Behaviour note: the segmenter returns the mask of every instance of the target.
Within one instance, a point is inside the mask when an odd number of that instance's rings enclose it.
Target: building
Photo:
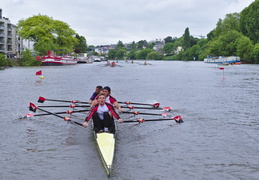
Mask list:
[[[8,18],[2,16],[2,9],[0,9],[0,53],[6,54],[5,55],[9,58],[15,57],[19,57],[21,52],[23,49],[23,44],[20,38],[18,37],[16,29],[16,26],[12,24]]]

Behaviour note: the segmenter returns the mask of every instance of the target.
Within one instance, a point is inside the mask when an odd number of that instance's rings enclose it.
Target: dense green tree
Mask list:
[[[163,49],[163,50],[167,55],[171,55],[175,49],[174,46],[174,44],[172,43],[166,43]]]
[[[148,53],[152,52],[153,51],[155,50],[151,49],[147,49],[149,48],[145,49],[144,49],[136,53],[136,59],[146,59]]]
[[[75,45],[75,47],[74,48],[76,53],[86,53],[87,51],[87,43],[85,37],[81,36],[80,37],[77,33],[76,38],[77,38],[79,43]]]
[[[127,58],[130,59],[136,59],[136,51],[135,50],[131,50],[127,55]]]
[[[124,48],[124,46],[123,42],[119,40],[116,46],[117,51],[118,50],[122,48]]]
[[[209,42],[209,48],[208,50],[209,54],[219,56],[226,56],[237,55],[237,48],[238,40],[242,35],[242,34],[236,31],[229,31],[219,36],[219,38]]]
[[[19,58],[18,64],[22,66],[31,66],[40,65],[41,63],[41,61],[37,61],[35,57],[33,55],[32,57],[32,52],[28,49],[27,49],[21,53],[22,58],[20,60]]]
[[[166,45],[166,43],[174,43],[175,42],[177,38],[176,37],[172,38],[173,37],[169,36],[164,39]]]
[[[40,42],[42,41],[39,42],[34,44],[34,50],[38,53],[36,54],[42,55],[40,56],[46,55],[47,51],[57,49],[59,49],[58,45],[57,45],[52,42]]]
[[[153,60],[151,59],[156,60],[162,60],[163,56],[162,54],[156,51],[151,51],[153,52],[148,53],[146,57],[146,59],[150,59]]]
[[[242,57],[244,59],[250,59],[252,57],[253,51],[254,46],[251,40],[247,37],[242,35],[242,36],[238,38],[237,43],[237,56]]]
[[[58,20],[54,20],[54,19],[45,15],[38,14],[40,15],[35,15],[24,20],[24,19],[19,21],[17,26],[18,32],[20,37],[33,41],[37,47],[43,47],[39,44],[42,43],[51,43],[53,44],[55,48],[63,49],[67,49],[68,51],[72,52],[74,47],[78,42],[77,38],[74,38],[76,34],[74,30],[70,28],[70,26],[66,23]],[[54,49],[50,49],[48,50],[52,50]]]
[[[148,42],[145,40],[141,40],[137,42],[137,49],[141,49],[139,50],[146,48],[148,46]]]
[[[208,53],[209,54],[207,51],[208,47],[207,49],[208,45],[208,39],[202,39],[196,44],[199,45],[200,49],[200,54],[199,52],[198,60],[202,60],[207,57]]]
[[[190,47],[191,45],[190,34],[188,26],[185,30],[183,37],[183,44],[182,45],[184,49],[186,49]]]
[[[7,60],[5,56],[6,55],[4,55],[0,53],[0,66],[6,66],[7,62]]]
[[[152,49],[153,49],[153,48],[155,44],[156,43],[152,42],[148,44],[147,47],[147,48]]]
[[[244,35],[250,38],[254,43],[258,43],[259,41],[259,18],[258,20],[259,14],[259,0],[256,0],[243,10],[241,11],[240,18],[240,29],[243,34]]]
[[[136,50],[137,45],[136,44],[134,40],[132,43],[128,44],[127,49],[132,50]]]
[[[199,45],[196,45],[192,46],[189,50],[189,59],[192,60],[198,60],[200,52],[200,48],[201,49]]]
[[[118,49],[120,50],[117,50],[116,57],[118,59],[124,59],[124,57],[126,50],[122,49]]]
[[[255,45],[253,49],[253,58],[255,61],[255,63],[259,64],[259,43],[255,44]]]
[[[110,51],[109,49],[108,58],[111,59],[115,59],[116,57],[117,51],[115,49],[111,49]]]
[[[239,31],[239,27],[240,15],[239,13],[234,13],[230,14],[227,14],[224,19],[225,20],[219,19],[219,21],[217,23],[214,33],[214,37],[219,37],[221,34],[232,30]]]

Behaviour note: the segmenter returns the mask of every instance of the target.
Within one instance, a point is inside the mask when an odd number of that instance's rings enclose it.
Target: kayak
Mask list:
[[[113,161],[114,157],[115,149],[115,134],[107,132],[96,133],[94,130],[94,134],[96,141],[100,157],[103,163],[105,169],[109,177],[111,174]]]

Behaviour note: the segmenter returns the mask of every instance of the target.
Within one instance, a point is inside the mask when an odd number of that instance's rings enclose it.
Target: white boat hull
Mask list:
[[[225,57],[220,56],[218,57],[209,57],[204,59],[204,62],[207,63],[211,63],[226,64],[230,64],[234,63],[241,62],[240,59],[241,58],[237,56],[233,56]]]
[[[114,157],[115,149],[115,134],[104,132],[102,133],[95,133],[95,136],[98,149],[99,153],[103,163],[109,177],[111,175],[112,165]]]

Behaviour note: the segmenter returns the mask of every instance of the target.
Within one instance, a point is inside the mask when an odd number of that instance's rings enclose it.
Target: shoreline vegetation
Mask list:
[[[0,55],[0,68],[1,70],[6,68],[7,67],[22,66],[26,67],[27,66],[37,66],[41,65],[41,61],[37,61],[35,57],[31,55],[31,53],[28,49],[22,53],[22,57],[20,58],[6,58],[5,55],[1,54]]]

